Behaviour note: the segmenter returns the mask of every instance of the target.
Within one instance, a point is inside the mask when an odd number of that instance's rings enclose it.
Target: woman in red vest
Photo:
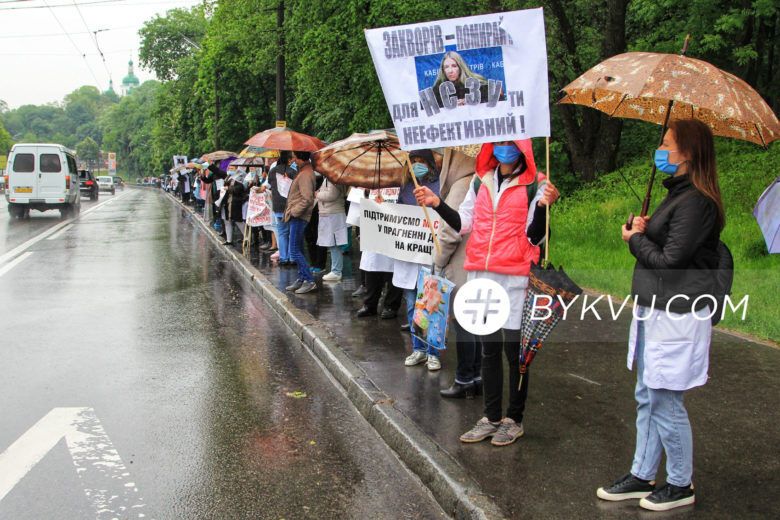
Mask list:
[[[522,422],[530,377],[526,374],[519,389],[519,362],[522,316],[518,309],[522,309],[526,294],[531,263],[539,260],[541,243],[545,235],[545,207],[555,202],[559,195],[557,190],[535,166],[530,140],[484,143],[476,161],[476,176],[466,197],[457,210],[449,207],[428,188],[422,187],[414,191],[419,204],[433,207],[451,228],[463,234],[472,232],[466,247],[465,268],[468,280],[489,279],[499,283],[508,293],[512,312],[503,327],[493,334],[478,337],[483,351],[482,372],[484,399],[484,416],[472,429],[460,436],[461,442],[474,443],[490,437],[493,445],[504,446],[512,443],[524,434]],[[509,405],[505,416],[502,412],[503,376],[502,352],[506,354],[509,365]]]

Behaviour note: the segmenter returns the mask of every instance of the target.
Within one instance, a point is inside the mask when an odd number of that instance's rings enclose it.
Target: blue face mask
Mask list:
[[[429,171],[429,169],[427,165],[420,163],[414,163],[412,166],[412,170],[416,178],[421,178],[425,176]]]
[[[669,162],[670,150],[655,150],[654,160],[657,170],[658,170],[669,175],[673,175],[677,173],[680,164],[674,164]]]
[[[520,156],[520,152],[514,144],[510,145],[495,145],[493,149],[493,155],[500,163],[505,164],[514,164],[518,160]]]
[[[298,171],[298,166],[296,162],[292,162],[290,166],[291,169],[295,171]]]

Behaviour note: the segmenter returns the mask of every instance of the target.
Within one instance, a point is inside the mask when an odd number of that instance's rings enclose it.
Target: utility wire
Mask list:
[[[75,0],[73,0],[73,4],[81,19],[87,31],[91,33],[92,38],[91,38],[102,60],[103,65],[105,69],[110,82],[112,82],[112,76],[110,71],[107,65],[105,57],[102,51],[99,46],[97,39],[97,35],[98,31],[91,31],[79,7]]]
[[[99,87],[100,83],[97,78],[89,64],[84,53],[82,53],[71,36],[67,30],[56,15],[53,9],[49,8],[52,15],[68,38],[71,43],[78,54],[82,56],[87,67],[92,76],[95,81],[95,86]],[[43,0],[44,5],[48,7],[48,4],[46,0]]]
[[[141,5],[156,5],[177,3],[186,2],[196,4],[189,0],[172,0],[145,2],[138,2],[131,0],[94,0],[78,2],[78,5],[93,5],[108,4]],[[51,5],[40,5],[0,7],[0,11],[9,10],[22,10],[67,7],[71,7],[73,4],[53,4]],[[0,2],[1,5],[12,2]]]

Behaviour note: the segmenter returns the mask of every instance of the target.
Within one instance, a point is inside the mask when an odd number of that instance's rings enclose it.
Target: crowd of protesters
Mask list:
[[[437,158],[431,149],[409,152],[412,180],[401,186],[396,203],[432,207],[445,224],[439,233],[441,245],[433,259],[438,273],[455,283],[456,289],[468,281],[485,278],[497,282],[507,291],[512,309],[523,309],[532,264],[538,262],[549,233],[545,212],[560,197],[557,190],[536,167],[530,140],[485,143],[475,158],[449,150]],[[360,205],[347,201],[347,190],[318,175],[309,152],[284,152],[253,167],[232,166],[230,159],[205,165],[198,175],[186,172],[170,179],[166,187],[187,203],[191,201],[224,237],[224,246],[236,245],[245,232],[258,236],[253,242],[280,268],[295,266],[297,279],[285,289],[298,295],[314,294],[322,284],[340,284],[344,275],[343,255],[360,236],[359,226],[351,225]],[[636,451],[631,472],[597,491],[603,500],[642,498],[645,509],[666,510],[693,502],[691,430],[682,400],[683,391],[706,382],[711,325],[681,311],[676,319],[644,322],[635,317],[630,336],[629,367],[637,361],[637,426]],[[644,279],[661,269],[675,269],[673,288],[678,294],[698,294],[698,268],[710,264],[724,222],[712,152],[712,136],[706,126],[695,122],[675,124],[655,157],[660,171],[669,174],[667,205],[675,208],[660,219],[635,219],[633,229],[623,226],[622,234],[636,260],[634,288],[642,314],[659,313],[648,301],[655,283]],[[453,383],[439,392],[446,398],[472,398],[483,394],[484,414],[461,438],[462,443],[474,443],[489,439],[494,446],[509,446],[524,434],[523,420],[531,373],[519,377],[522,313],[512,312],[503,328],[487,336],[473,336],[453,319],[457,364]],[[354,319],[376,316],[393,320],[403,305],[406,311],[402,330],[409,331],[417,297],[416,286],[421,265],[392,259],[376,252],[363,251],[360,260],[359,287],[351,296],[363,299]],[[273,224],[257,229],[244,225],[251,192],[270,192]],[[410,335],[406,367],[424,364],[430,372],[442,369],[439,351]],[[656,489],[653,480],[663,453],[667,456],[668,485]],[[672,358],[665,345],[673,343],[678,350],[683,339],[690,348]],[[509,366],[508,393],[504,380],[504,356]],[[691,355],[697,360],[695,366],[682,366]],[[392,203],[377,196],[376,203]]]

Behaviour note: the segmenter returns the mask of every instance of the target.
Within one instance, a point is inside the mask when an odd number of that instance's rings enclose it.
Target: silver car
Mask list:
[[[112,176],[97,176],[96,179],[99,187],[99,191],[109,191],[112,195],[115,194],[116,187],[113,180]]]

